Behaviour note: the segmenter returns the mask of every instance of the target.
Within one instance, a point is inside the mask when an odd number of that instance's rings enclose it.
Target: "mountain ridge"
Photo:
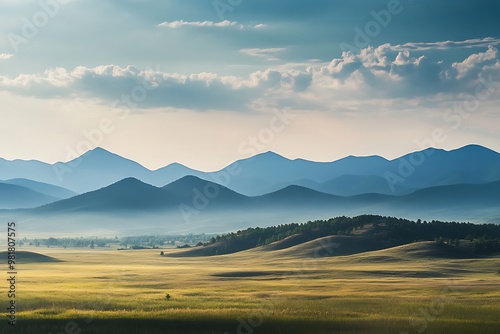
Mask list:
[[[60,200],[60,198],[52,197],[22,186],[13,184],[5,183],[0,182],[0,202],[3,209],[12,209],[27,208],[35,206],[38,206]]]
[[[303,208],[342,208],[346,210],[358,207],[367,208],[373,207],[386,208],[395,211],[403,209],[414,210],[434,209],[441,210],[458,208],[462,210],[469,208],[475,210],[479,208],[500,208],[500,181],[483,184],[469,184],[437,186],[419,190],[407,195],[398,196],[377,194],[364,194],[352,196],[338,196],[321,192],[301,186],[291,185],[274,192],[260,196],[248,197],[233,191],[221,185],[192,176],[187,176],[162,187],[153,186],[135,178],[129,177],[95,191],[90,192],[33,209],[33,212],[49,212],[86,211],[91,212],[112,211],[178,210],[180,205],[189,206],[199,210],[198,206],[203,206],[202,210],[224,209],[238,210],[249,209],[281,209],[294,211]]]
[[[403,195],[412,191],[438,185],[470,183],[485,183],[500,180],[500,153],[475,143],[451,150],[446,150],[430,148],[406,154],[398,158],[390,160],[377,155],[365,156],[349,156],[329,162],[318,162],[297,158],[292,160],[271,151],[258,154],[252,157],[238,160],[217,171],[205,172],[192,169],[179,163],[173,163],[155,170],[151,170],[136,162],[99,147],[87,152],[80,157],[65,163],[59,162],[52,165],[35,160],[19,160],[11,161],[0,158],[0,179],[9,179],[22,178],[58,186],[80,194],[101,188],[128,177],[134,177],[156,186],[163,186],[188,175],[193,175],[205,180],[213,181],[246,196],[256,196],[271,193],[289,185],[306,183],[309,188],[331,194],[346,196],[367,193]],[[394,178],[395,182],[391,182],[388,175]],[[406,173],[400,172],[405,169]]]

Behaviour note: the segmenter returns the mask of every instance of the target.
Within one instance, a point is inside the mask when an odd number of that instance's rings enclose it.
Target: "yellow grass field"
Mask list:
[[[57,258],[62,262],[25,262],[17,265],[17,333],[112,333],[363,333],[500,333],[500,257],[472,259],[454,259],[423,256],[420,252],[432,243],[420,243],[390,249],[342,257],[312,258],[291,252],[254,250],[224,256],[189,258],[161,257],[158,250],[138,250],[34,248],[25,249]],[[2,334],[10,332],[5,318],[0,325]],[[2,293],[2,307],[7,304],[6,295]]]

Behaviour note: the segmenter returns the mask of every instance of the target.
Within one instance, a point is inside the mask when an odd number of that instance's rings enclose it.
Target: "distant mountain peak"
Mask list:
[[[185,170],[192,170],[191,168],[187,167],[187,166],[177,162],[172,162],[174,163],[171,163],[166,166],[158,168],[157,170],[164,169],[168,169]]]
[[[178,195],[182,193],[187,194],[192,197],[195,191],[203,193],[206,195],[215,191],[218,194],[214,197],[221,197],[233,196],[233,199],[238,198],[240,199],[246,197],[239,193],[230,189],[223,185],[209,180],[200,178],[192,175],[188,175],[181,178],[162,187],[162,189],[172,192]],[[212,195],[208,195],[209,198]]]
[[[124,157],[120,155],[107,150],[101,147],[97,147],[88,151],[82,155],[74,159],[68,163],[81,160],[83,162],[87,160],[94,164],[108,164],[112,163],[119,164],[123,162],[127,162],[130,165],[147,169],[147,168],[143,166],[139,163],[133,160]]]
[[[202,182],[206,182],[206,181],[196,176],[192,175],[186,175],[175,181],[173,182],[188,181],[186,180],[193,181]]]
[[[95,148],[90,150],[83,154],[82,157],[88,155],[101,155],[108,156],[106,155],[116,156],[120,156],[117,154],[112,152],[101,147],[97,147]]]
[[[477,154],[482,155],[495,155],[499,154],[499,153],[486,147],[476,144],[469,144],[458,148],[450,149],[445,149],[430,147],[413,152],[407,154],[401,157],[394,159],[397,160],[401,158],[406,157],[419,153],[423,153],[427,156],[430,156],[436,153],[443,155],[449,154],[456,155],[461,155],[465,157],[465,158],[470,157],[470,158]]]
[[[283,194],[293,194],[302,195],[309,194],[307,195],[315,194],[319,194],[327,196],[332,196],[333,198],[333,195],[326,194],[319,191],[302,186],[298,185],[289,185],[279,190],[274,192],[274,194],[278,194],[282,193]]]
[[[179,185],[191,187],[191,188],[199,186],[202,187],[208,183],[213,183],[213,182],[202,179],[196,176],[190,175],[186,175],[164,186],[164,188],[169,187],[171,187]]]
[[[291,160],[273,151],[265,151],[267,152],[260,153],[255,155],[253,158],[258,157],[272,158],[276,159],[280,159]]]
[[[157,188],[154,186],[146,183],[134,177],[127,177],[110,185],[104,188],[108,188],[127,187],[127,188],[134,187],[146,187]]]
[[[122,182],[125,183],[125,182],[128,183],[141,183],[143,182],[134,177],[128,177],[126,178],[125,178],[117,182],[118,183]]]
[[[450,151],[470,151],[474,150],[475,151],[479,151],[491,153],[499,153],[489,148],[476,144],[469,144],[460,148],[452,150]]]
[[[378,159],[382,159],[386,160],[386,159],[379,155],[349,155],[344,158],[345,159],[369,159],[373,158]]]
[[[168,167],[172,167],[176,166],[175,167],[179,166],[186,167],[182,164],[177,162],[174,162],[166,166]]]
[[[110,153],[111,152],[101,147],[96,147],[93,149],[89,151],[96,152],[106,152]]]
[[[381,156],[377,155],[360,156],[354,155],[349,155],[347,156],[331,162],[335,163],[344,162],[366,161],[368,160],[382,162],[388,162],[389,160]]]

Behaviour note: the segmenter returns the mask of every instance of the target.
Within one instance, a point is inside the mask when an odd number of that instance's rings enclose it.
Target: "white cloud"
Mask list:
[[[493,80],[500,80],[500,65],[497,49],[491,46],[485,52],[471,53],[460,62],[432,61],[421,52],[406,50],[399,51],[395,55],[391,44],[385,44],[378,47],[367,47],[357,54],[346,52],[339,58],[334,59],[328,64],[311,63],[298,66],[281,66],[254,71],[245,77],[203,72],[186,74],[165,72],[158,70],[141,69],[131,66],[104,65],[91,68],[79,66],[71,70],[56,67],[39,74],[24,74],[14,77],[0,76],[0,90],[41,98],[79,98],[97,100],[104,104],[108,104],[124,95],[141,92],[147,95],[137,104],[137,108],[171,108],[201,110],[221,110],[242,111],[284,106],[292,108],[299,106],[330,110],[335,106],[341,107],[379,99],[394,101],[400,99],[425,101],[444,94],[451,99],[474,93],[474,88],[480,78],[493,76]],[[255,48],[239,50],[251,56],[271,59],[286,49],[280,48]]]
[[[2,53],[1,55],[0,53],[0,60],[7,60],[13,57],[15,55],[11,54]]]
[[[321,76],[330,76],[333,81],[321,80],[332,87],[343,87],[352,86],[352,94],[358,91],[357,95],[350,95],[357,98],[362,97],[364,93],[373,96],[383,96],[391,98],[403,97],[408,98],[426,98],[440,94],[451,94],[456,96],[473,93],[473,89],[480,78],[492,75],[495,81],[500,77],[500,62],[496,48],[491,45],[487,45],[487,51],[471,54],[461,62],[450,63],[444,60],[433,61],[425,55],[425,52],[410,48],[404,48],[400,45],[385,44],[378,47],[367,47],[358,53],[348,52],[343,53],[342,57],[334,59],[327,65],[320,68],[319,72]],[[428,47],[442,45],[453,45],[467,48],[471,45],[479,45],[486,42],[494,42],[491,38],[458,42],[446,42],[426,43]],[[414,46],[420,43],[408,43],[404,45]],[[318,82],[318,75],[314,81]]]
[[[250,56],[265,58],[268,60],[280,60],[275,55],[282,52],[286,50],[285,48],[246,48],[248,49],[243,49],[239,51]]]
[[[495,63],[498,63],[498,50],[492,46],[488,46],[488,50],[486,52],[474,54],[470,55],[468,58],[461,62],[456,62],[452,64],[452,67],[458,72],[457,77],[459,79],[463,78],[474,70],[481,70],[477,68],[483,66],[490,61],[494,60]]]
[[[209,21],[190,21],[179,20],[175,21],[169,22],[168,21],[160,23],[158,26],[161,27],[176,29],[184,27],[210,27],[229,28],[231,27],[241,29],[247,28],[251,28],[256,29],[265,27],[266,25],[262,24],[258,24],[253,26],[246,26],[235,21],[224,20],[219,22]]]
[[[176,28],[180,28],[185,26],[204,27],[226,27],[237,26],[242,27],[241,25],[236,22],[228,21],[230,20],[225,20],[220,22],[206,21],[191,21],[177,20],[179,21],[168,22],[164,22],[160,24],[159,23],[159,27],[166,27],[176,29]]]
[[[407,50],[414,51],[439,50],[444,50],[456,48],[466,48],[487,47],[491,45],[500,45],[500,39],[489,37],[480,39],[472,39],[461,41],[451,41],[429,42],[414,42],[402,44],[391,46],[388,44],[386,44],[391,50],[396,51],[402,51]]]
[[[122,67],[114,65],[105,65],[92,68],[79,66],[71,70],[60,68],[50,69],[41,74],[22,74],[12,78],[0,75],[0,90],[9,91],[20,95],[31,96],[39,98],[62,98],[67,99],[80,98],[99,101],[103,104],[113,104],[113,101],[120,100],[122,105],[123,96],[133,97],[131,105],[135,108],[143,108],[170,107],[203,110],[219,109],[228,110],[243,110],[248,102],[257,94],[259,82],[254,82],[235,77],[203,72],[187,75],[175,73],[168,73],[156,70],[140,70],[133,66]],[[139,96],[134,100],[133,95]]]

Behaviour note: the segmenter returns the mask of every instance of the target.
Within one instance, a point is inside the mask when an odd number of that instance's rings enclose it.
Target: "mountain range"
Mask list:
[[[11,161],[0,158],[0,180],[25,179],[58,186],[79,194],[99,189],[129,177],[133,177],[146,183],[159,187],[166,185],[185,176],[190,175],[218,183],[246,196],[258,196],[278,190],[291,185],[299,185],[322,192],[336,195],[349,196],[367,193],[377,193],[391,195],[408,194],[416,190],[438,185],[487,183],[500,180],[500,154],[487,148],[476,145],[470,145],[454,150],[448,151],[431,148],[408,154],[393,160],[388,160],[379,156],[356,157],[352,156],[330,162],[317,162],[300,159],[291,160],[272,152],[262,153],[250,158],[239,160],[218,171],[210,172],[198,171],[177,163],[172,164],[156,170],[150,170],[135,162],[100,148],[96,148],[69,162],[49,164],[38,161],[15,160]]]
[[[450,151],[430,149],[408,154],[392,161],[377,156],[363,157],[352,156],[332,162],[316,162],[299,159],[291,160],[271,152],[240,160],[219,171],[208,173],[194,170],[179,164],[174,164],[152,171],[131,160],[126,159],[100,148],[88,152],[77,159],[66,163],[46,164],[38,161],[0,160],[0,188],[0,216],[6,219],[13,216],[34,221],[42,217],[49,223],[74,221],[75,216],[85,216],[78,224],[96,223],[113,217],[118,224],[143,217],[156,226],[167,220],[174,226],[187,222],[197,222],[192,228],[212,226],[212,231],[228,230],[228,225],[246,227],[257,224],[276,223],[298,219],[317,219],[340,215],[353,215],[365,213],[402,216],[412,218],[500,222],[500,154],[482,146],[471,145]]]
[[[77,195],[77,193],[71,191],[60,187],[49,184],[34,181],[26,179],[13,179],[9,180],[0,180],[0,208],[4,209],[25,208],[34,207],[64,199]]]
[[[265,195],[251,197],[240,194],[221,185],[192,176],[186,176],[163,187],[156,187],[142,182],[134,178],[127,178],[101,189],[38,207],[27,211],[38,213],[66,213],[70,212],[91,213],[104,212],[108,213],[121,212],[159,212],[178,211],[183,209],[197,211],[215,211],[229,209],[240,211],[249,210],[257,211],[262,210],[288,211],[290,212],[307,209],[337,209],[352,210],[360,207],[367,211],[374,208],[395,211],[407,210],[424,211],[451,211],[458,212],[484,210],[491,208],[500,210],[500,181],[480,184],[464,184],[429,187],[409,194],[400,196],[376,194],[367,194],[351,196],[341,196],[328,194],[300,186],[293,185]]]

